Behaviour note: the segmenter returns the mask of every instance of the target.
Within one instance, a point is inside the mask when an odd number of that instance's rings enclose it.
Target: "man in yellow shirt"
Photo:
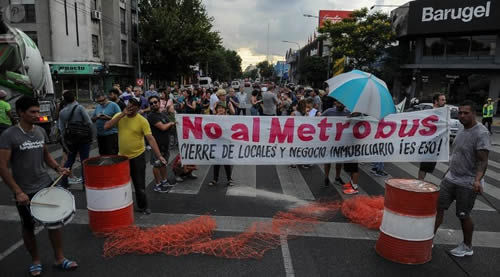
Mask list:
[[[105,123],[104,129],[110,129],[116,125],[118,130],[119,154],[127,156],[130,162],[130,174],[135,188],[138,210],[146,215],[151,213],[147,202],[145,190],[145,175],[146,165],[144,137],[147,140],[157,158],[163,163],[167,164],[166,159],[161,155],[156,141],[153,136],[147,119],[138,113],[141,105],[140,99],[133,97],[129,99],[128,105],[121,113],[117,113],[113,118]]]
[[[483,105],[483,110],[482,114],[483,118],[482,119],[482,123],[484,126],[488,125],[487,128],[491,135],[492,133],[491,126],[493,122],[493,119],[494,103],[492,99],[493,98],[488,98],[487,101],[487,103]],[[495,101],[500,101],[498,100],[497,100]]]

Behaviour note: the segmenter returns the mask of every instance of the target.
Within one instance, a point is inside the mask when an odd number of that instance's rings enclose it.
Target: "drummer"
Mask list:
[[[48,138],[44,129],[34,124],[40,116],[40,109],[38,101],[31,97],[23,96],[16,101],[16,111],[20,118],[20,122],[4,131],[0,138],[0,175],[15,195],[16,204],[21,220],[24,244],[32,258],[32,262],[28,269],[32,276],[42,275],[42,264],[37,247],[34,231],[34,220],[30,212],[30,200],[37,192],[51,184],[51,179],[48,175],[46,165],[62,175],[70,175],[69,169],[60,167],[50,154],[46,145]],[[55,266],[64,270],[74,270],[79,266],[76,262],[65,258],[62,248],[62,234],[61,229],[49,229],[48,232],[55,255]],[[12,169],[12,173],[8,170],[9,162]]]

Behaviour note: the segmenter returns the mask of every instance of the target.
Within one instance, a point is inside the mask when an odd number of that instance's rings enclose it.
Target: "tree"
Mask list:
[[[314,87],[322,87],[322,83],[327,80],[328,63],[326,57],[312,56],[308,56],[303,58],[299,68],[301,83],[312,85]]]
[[[331,53],[334,60],[347,56],[348,58],[348,67],[373,71],[377,63],[384,53],[385,49],[395,42],[395,34],[392,30],[389,15],[381,12],[376,12],[369,15],[367,7],[362,9],[353,11],[350,18],[346,18],[337,23],[326,21],[323,27],[318,30],[322,34],[320,39],[329,39],[331,42]]]
[[[258,70],[259,69],[255,68],[254,69],[247,71],[243,73],[243,78],[248,78],[254,80],[257,78],[258,74]]]
[[[260,70],[260,75],[264,78],[268,78],[272,77],[274,70],[273,66],[267,61],[263,61],[259,63],[255,66]]]
[[[232,80],[238,78],[242,76],[242,72],[241,65],[242,60],[236,51],[226,49],[222,46],[218,46],[215,50],[211,51],[204,57],[200,61],[202,66],[207,70],[206,75],[210,76],[214,80]]]
[[[139,6],[140,10],[140,45],[144,71],[151,73],[153,78],[175,80],[180,76],[191,72],[189,66],[198,63],[209,52],[217,48],[221,44],[221,39],[218,33],[212,30],[213,24],[213,18],[209,17],[201,0],[149,0],[147,1],[141,1]]]

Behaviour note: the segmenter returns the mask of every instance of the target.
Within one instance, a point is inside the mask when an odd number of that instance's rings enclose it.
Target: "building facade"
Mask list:
[[[60,96],[63,90],[74,90],[79,101],[92,101],[95,93],[107,91],[115,82],[123,85],[132,84],[136,75],[134,68],[137,63],[137,34],[136,30],[137,18],[137,1],[127,0],[48,0],[44,1],[26,0],[19,0],[14,4],[24,10],[24,19],[11,18],[9,24],[22,30],[32,38],[37,44],[45,61],[49,63],[54,83],[54,88],[56,95]]]
[[[438,92],[446,94],[449,103],[456,104],[466,99],[470,99],[477,103],[477,107],[481,107],[489,96],[494,99],[500,98],[500,1],[486,0],[419,0],[410,2],[392,11],[393,27],[398,35],[399,45],[408,58],[401,66],[400,95],[411,98],[415,97],[423,101],[430,101],[432,95]]]

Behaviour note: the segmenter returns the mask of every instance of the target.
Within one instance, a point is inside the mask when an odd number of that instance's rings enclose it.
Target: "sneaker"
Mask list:
[[[161,182],[161,186],[168,188],[171,188],[175,186],[176,185],[171,184],[168,180],[165,180]]]
[[[190,173],[187,175],[185,176],[192,179],[196,179],[199,177],[197,176],[191,172],[192,173]]]
[[[154,188],[152,189],[156,192],[161,193],[168,193],[170,189],[169,187],[165,187],[161,185],[163,184],[155,184]]]
[[[341,186],[346,183],[339,177],[338,177],[336,178],[335,179],[335,184],[339,186]]]
[[[325,178],[324,181],[324,186],[327,187],[331,184],[330,183],[329,178]]]
[[[348,183],[343,186],[343,193],[348,195],[357,194],[358,192],[358,190],[353,188],[353,186],[349,183]]]
[[[175,179],[176,182],[182,182],[185,180],[179,176],[176,176]]]
[[[83,183],[81,182],[83,181],[82,178],[76,177],[69,177],[68,180],[68,184],[72,185],[77,184]]]
[[[296,168],[297,166],[293,164],[288,167],[292,168]]]
[[[151,146],[147,145],[149,146],[146,146],[146,150],[149,151],[152,149]]]
[[[377,174],[377,169],[375,168],[371,168],[370,173],[371,173],[375,175]]]
[[[309,169],[311,166],[307,164],[303,165],[302,164],[302,168],[307,169]]]
[[[460,244],[455,248],[451,250],[450,249],[450,254],[457,257],[471,256],[473,255],[473,251],[471,247],[468,246],[463,242]]]
[[[386,171],[381,170],[376,172],[377,176],[379,176],[383,177],[388,176],[388,173],[384,172]]]

